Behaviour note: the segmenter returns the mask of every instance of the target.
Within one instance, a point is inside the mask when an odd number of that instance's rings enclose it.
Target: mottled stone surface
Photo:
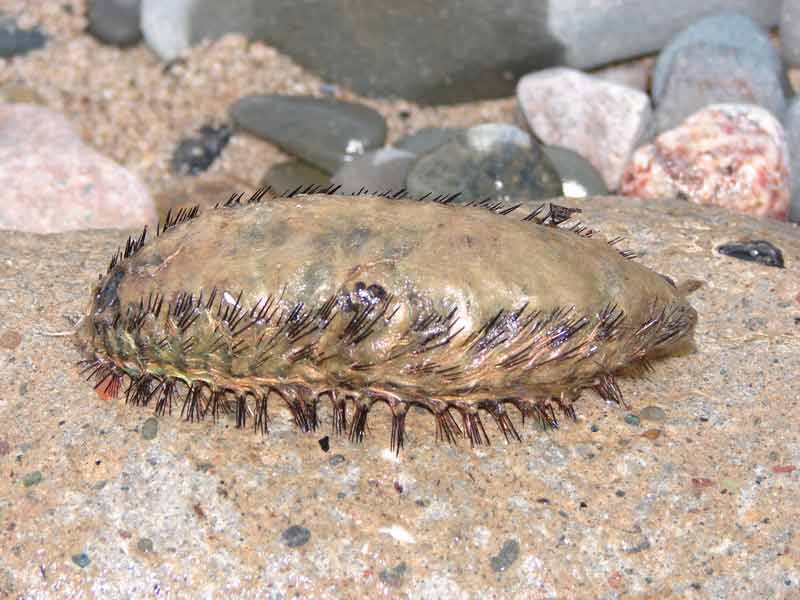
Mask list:
[[[795,67],[800,66],[800,3],[790,0],[785,0],[782,4],[780,19],[780,44],[782,56],[786,63]]]
[[[21,104],[0,104],[0,187],[4,195],[0,205],[0,228],[48,233],[89,228],[128,228],[155,222],[156,213],[154,204],[147,190],[135,174],[84,144],[71,124],[63,115],[43,107]]]
[[[759,216],[767,216],[785,220],[789,212],[790,190],[789,156],[782,126],[768,111],[755,105],[717,104],[708,107],[692,115],[678,127],[662,133],[651,143],[637,149],[627,167],[619,189],[624,195],[653,198],[674,196],[700,204],[713,204]]]
[[[147,43],[165,60],[172,60],[202,39],[215,39],[229,32],[240,32],[274,46],[325,79],[373,96],[398,96],[425,103],[450,103],[512,94],[515,80],[532,70],[563,64],[578,68],[590,68],[656,51],[678,32],[700,18],[724,8],[740,10],[768,25],[777,24],[781,0],[674,0],[666,4],[639,0],[532,0],[521,2],[474,0],[410,0],[399,4],[394,0],[232,0],[143,0],[142,26]]]
[[[362,104],[330,98],[319,98],[307,96],[272,95],[254,95],[241,98],[230,107],[230,115],[238,127],[268,140],[287,152],[327,172],[333,172],[350,159],[383,145],[387,132],[386,122],[378,112]]]
[[[411,166],[406,177],[406,186],[411,197],[421,197],[426,194],[439,195],[460,194],[457,201],[464,202],[492,197],[502,199],[518,196],[533,198],[545,198],[560,195],[561,184],[558,174],[542,151],[541,146],[526,133],[514,126],[502,123],[487,123],[472,127],[458,134],[451,140],[418,157]]]
[[[658,361],[650,378],[620,380],[632,412],[604,404],[590,392],[578,404],[578,421],[544,434],[526,424],[522,443],[506,445],[489,422],[495,445],[474,450],[435,443],[433,420],[413,412],[408,416],[408,445],[398,461],[388,453],[390,419],[377,410],[362,446],[331,436],[328,454],[316,440],[330,433],[329,414],[317,434],[296,434],[287,415],[274,405],[270,437],[235,431],[230,420],[186,424],[175,415],[161,418],[154,433],[149,411],[100,398],[75,370],[78,354],[69,338],[42,335],[63,330],[87,306],[89,289],[124,237],[118,232],[85,232],[48,236],[2,231],[0,270],[1,339],[21,338],[18,344],[0,344],[0,470],[0,595],[40,597],[221,596],[440,597],[791,597],[800,591],[800,569],[797,565],[800,476],[800,425],[795,415],[799,396],[791,376],[800,370],[799,235],[795,226],[671,200],[652,202],[617,197],[568,202],[586,209],[580,218],[607,236],[627,235],[627,245],[646,253],[640,260],[677,280],[695,278],[706,282],[690,299],[699,314],[695,354]],[[777,269],[718,255],[717,244],[740,239],[768,239],[783,250],[787,269]],[[664,410],[664,420],[650,420],[652,405]]]
[[[656,103],[655,118],[655,132],[659,133],[677,126],[690,115],[707,106],[722,103],[755,104],[767,109],[777,118],[781,119],[786,109],[786,100],[784,93],[781,73],[770,67],[758,54],[742,48],[720,46],[698,43],[678,49],[672,58],[670,74],[664,86],[664,90]]]
[[[609,189],[616,189],[625,166],[637,142],[649,124],[652,114],[649,98],[645,93],[570,69],[557,68],[528,74],[519,81],[517,88],[518,105],[531,130],[546,144],[563,146],[581,154],[601,172]]]
[[[90,0],[87,12],[88,24],[87,28],[88,32],[101,42],[122,47],[128,46],[138,43],[142,38],[140,24],[141,0]]]

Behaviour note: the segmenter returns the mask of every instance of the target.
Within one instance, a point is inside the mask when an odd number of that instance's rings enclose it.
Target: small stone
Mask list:
[[[624,416],[624,421],[628,424],[632,426],[639,426],[640,424],[640,417],[634,414],[628,414]]]
[[[0,102],[7,103],[18,103],[38,105],[46,105],[45,101],[35,89],[21,84],[8,83],[0,86]]]
[[[337,466],[340,464],[344,463],[346,459],[345,458],[342,454],[335,454],[329,458],[329,465],[333,467]]]
[[[17,348],[20,344],[22,340],[22,336],[17,331],[13,330],[5,330],[0,336],[0,347],[9,350],[13,350]]]
[[[420,197],[426,194],[439,195],[461,194],[456,201],[463,202],[490,197],[505,200],[520,196],[532,199],[560,196],[561,184],[557,173],[538,145],[525,133],[516,127],[505,124],[485,124],[473,127],[458,135],[452,140],[417,158],[411,167],[406,182],[409,194],[413,197]]]
[[[139,42],[142,38],[140,26],[140,10],[141,0],[92,0],[89,5],[87,13],[88,25],[87,30],[94,37],[104,43],[121,47],[133,45]]]
[[[146,188],[136,175],[97,152],[84,143],[67,120],[61,114],[43,107],[24,104],[0,104],[0,186],[5,195],[0,205],[0,228],[45,233],[53,233],[80,229],[97,228],[133,229],[157,221],[155,206]]]
[[[262,178],[261,185],[272,189],[278,194],[288,193],[298,188],[305,188],[312,185],[324,187],[330,183],[330,178],[328,174],[321,170],[300,160],[290,160],[273,165]]]
[[[653,421],[662,421],[666,418],[666,414],[664,410],[657,406],[650,405],[645,407],[639,411],[639,416],[643,419]]]
[[[173,173],[181,175],[197,175],[210,167],[228,143],[232,134],[231,126],[223,125],[218,126],[206,125],[201,127],[198,132],[198,136],[186,138],[179,143],[173,154],[171,165]]]
[[[89,565],[91,561],[89,557],[86,553],[80,553],[72,556],[71,558],[73,563],[79,567],[84,568]]]
[[[643,432],[640,436],[653,441],[660,437],[662,433],[659,429],[652,428]]]
[[[142,438],[145,440],[153,440],[157,436],[159,424],[157,417],[150,417],[146,419],[142,425],[141,432]]]
[[[137,548],[140,552],[145,553],[151,553],[154,549],[154,545],[151,539],[147,538],[140,538],[137,543]]]
[[[749,16],[732,10],[723,10],[694,22],[672,38],[660,52],[652,73],[652,96],[657,104],[667,86],[667,82],[673,70],[673,62],[677,53],[684,48],[696,44],[703,44],[725,48],[741,49],[751,54],[767,70],[774,74],[778,74],[782,71],[781,61],[767,31],[755,20]],[[783,31],[781,31],[781,40],[783,43]],[[791,4],[791,1],[783,4]]]
[[[784,268],[784,261],[782,251],[767,240],[752,240],[722,244],[715,249],[722,254],[746,261],[757,262],[769,266]]]
[[[319,445],[323,452],[328,452],[330,449],[330,440],[329,436],[324,436],[318,440]]]
[[[368,152],[344,164],[331,178],[331,183],[342,186],[337,193],[344,194],[354,194],[362,191],[376,193],[383,193],[389,191],[398,192],[405,187],[406,174],[416,157],[413,153],[391,147],[385,147],[377,150]]]
[[[23,483],[25,487],[30,487],[35,485],[41,482],[43,478],[41,471],[35,471],[26,474],[23,478]]]
[[[580,198],[603,195],[607,195],[609,191],[601,174],[591,163],[578,153],[572,150],[558,146],[544,146],[542,149],[560,176],[563,197]]]
[[[752,105],[719,104],[707,107],[691,116],[679,127],[662,133],[653,142],[638,149],[633,156],[622,179],[620,190],[624,195],[645,198],[677,197],[699,204],[712,204],[758,216],[768,216],[783,220],[787,217],[790,197],[789,158],[782,128],[779,122],[765,109]]]
[[[294,548],[302,546],[308,542],[310,538],[310,531],[304,527],[296,525],[292,525],[284,531],[281,537],[284,543],[290,548]]]
[[[0,13],[0,58],[9,58],[25,54],[33,50],[39,49],[45,46],[47,38],[41,30],[37,27],[30,29],[22,29],[18,27],[14,19]]]
[[[459,128],[424,128],[402,138],[395,144],[395,148],[409,152],[418,155],[427,153],[447,142],[451,141],[464,130]]]
[[[652,114],[649,97],[643,92],[587,75],[579,71],[565,68],[555,68],[531,73],[520,80],[517,87],[518,106],[532,131],[544,144],[562,146],[579,153],[600,171],[608,188],[615,189],[636,143],[649,126]]]
[[[384,569],[379,574],[379,579],[386,584],[394,586],[400,584],[408,569],[404,561],[389,569]]]
[[[515,539],[511,539],[505,542],[498,554],[490,558],[490,565],[493,571],[498,572],[506,571],[518,558],[520,549],[519,542]]]
[[[674,128],[695,112],[709,105],[724,103],[755,104],[767,109],[780,120],[786,111],[786,100],[780,71],[768,68],[759,58],[758,54],[743,48],[710,45],[705,43],[697,43],[680,49],[674,55],[671,72],[661,96],[656,103],[654,132],[658,133]]]
[[[374,110],[363,105],[330,98],[318,98],[306,96],[255,95],[242,98],[230,107],[229,112],[236,125],[275,144],[287,152],[329,173],[335,172],[341,165],[356,156],[383,145],[386,137],[386,124],[382,116]]]

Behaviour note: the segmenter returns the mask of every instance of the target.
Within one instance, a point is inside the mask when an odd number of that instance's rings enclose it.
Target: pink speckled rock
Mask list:
[[[0,206],[0,228],[45,233],[94,228],[134,228],[157,220],[155,205],[145,187],[135,175],[85,144],[64,116],[46,108],[23,104],[0,104],[0,188],[4,191]]]
[[[649,97],[642,91],[585,74],[577,70],[565,68],[552,68],[530,73],[519,80],[517,87],[517,99],[519,108],[532,131],[547,145],[563,146],[580,154],[600,171],[609,189],[616,189],[625,167],[637,142],[651,121],[652,111]]]
[[[790,182],[788,153],[783,130],[779,122],[765,109],[753,105],[715,104],[696,112],[676,128],[663,133],[652,143],[639,148],[634,154],[622,178],[620,190],[623,195],[652,198],[676,196],[698,204],[713,204],[757,216],[767,216],[782,220],[787,220],[790,201]]]

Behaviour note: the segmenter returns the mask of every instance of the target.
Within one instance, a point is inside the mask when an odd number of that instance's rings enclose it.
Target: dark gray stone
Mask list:
[[[786,63],[792,66],[796,67],[800,66],[800,3],[796,0],[784,0],[782,7],[780,21],[780,46],[782,55]]]
[[[88,24],[87,31],[94,37],[103,43],[123,47],[137,44],[142,38],[140,23],[140,16],[141,0],[92,0],[89,5],[87,13]]]
[[[0,58],[9,58],[21,55],[43,47],[47,40],[46,35],[37,27],[29,29],[23,29],[17,26],[16,20],[1,13],[0,14]]]
[[[451,140],[464,130],[459,128],[424,128],[406,136],[396,143],[395,147],[418,155],[427,153],[437,147]]]
[[[790,103],[785,114],[784,126],[790,161],[789,169],[791,176],[791,187],[792,193],[789,217],[789,220],[796,223],[800,223],[800,96],[796,96]]]
[[[329,175],[321,170],[300,160],[291,160],[273,165],[262,178],[261,185],[271,187],[276,193],[281,194],[292,191],[299,187],[305,188],[311,185],[326,186],[330,180]]]
[[[384,584],[395,586],[401,583],[408,569],[405,562],[402,562],[391,568],[382,570],[379,574],[379,578]]]
[[[147,43],[165,60],[171,60],[198,41],[236,31],[275,47],[325,79],[371,96],[399,96],[424,103],[447,103],[512,95],[516,79],[531,71],[560,64],[585,69],[656,51],[673,36],[696,20],[726,7],[744,11],[770,27],[779,21],[780,0],[675,0],[665,4],[638,0],[593,0],[588,7],[585,0],[516,0],[512,2],[486,2],[482,0],[410,0],[399,4],[394,0],[230,0],[143,0],[142,26]]]
[[[304,527],[296,525],[292,525],[284,531],[281,537],[285,545],[291,548],[300,547],[308,542],[310,538],[310,531]]]
[[[672,67],[664,89],[657,104],[655,114],[655,133],[659,133],[677,126],[689,116],[708,105],[717,103],[754,104],[764,107],[780,119],[786,110],[786,99],[779,74],[761,59],[758,54],[745,49],[728,46],[718,46],[699,43],[685,46],[675,52],[671,63]]]
[[[557,172],[561,180],[562,194],[567,197],[588,197],[598,195],[607,195],[609,191],[600,172],[584,157],[570,149],[559,146],[543,146],[542,150]]]
[[[41,471],[37,470],[26,474],[23,478],[23,483],[25,487],[30,487],[35,485],[41,482],[43,478]]]
[[[405,187],[406,174],[416,157],[413,153],[391,147],[386,147],[378,150],[369,152],[346,163],[331,178],[332,183],[342,186],[338,192],[342,194],[354,194],[362,191],[366,192],[381,193],[388,191],[399,191]]]
[[[91,560],[89,556],[85,553],[78,553],[71,557],[73,563],[79,567],[84,568],[90,564]]]
[[[142,438],[146,440],[153,440],[157,436],[159,423],[157,417],[150,417],[146,419],[142,425],[141,432]]]
[[[561,184],[558,174],[538,145],[525,133],[516,127],[505,124],[485,124],[468,129],[452,140],[417,158],[410,170],[406,180],[406,186],[411,196],[419,197],[429,193],[436,195],[461,193],[458,202],[489,198],[508,200],[522,197],[531,199],[561,196]]]
[[[518,559],[520,548],[519,542],[515,539],[509,539],[504,544],[497,555],[490,557],[490,565],[493,571],[498,572],[502,572],[506,570]]]
[[[755,61],[779,77],[782,71],[781,60],[765,29],[757,22],[745,14],[730,10],[724,10],[693,23],[673,38],[660,53],[652,73],[651,93],[655,103],[659,102],[666,89],[676,54],[685,47],[700,44],[731,48],[737,48],[753,55]],[[731,5],[731,9],[737,8]]]
[[[171,168],[174,173],[181,175],[197,175],[206,170],[210,167],[228,143],[232,134],[232,127],[224,124],[217,127],[210,125],[206,125],[200,128],[196,136],[186,138],[179,143],[174,152],[171,163]]]
[[[347,159],[383,145],[386,137],[386,123],[380,114],[366,106],[330,98],[317,98],[306,96],[256,95],[240,99],[230,107],[229,112],[236,125],[275,144],[287,152],[327,172],[335,172]]]

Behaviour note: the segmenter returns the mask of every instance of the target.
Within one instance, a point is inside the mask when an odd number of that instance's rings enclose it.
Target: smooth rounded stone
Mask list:
[[[678,52],[686,47],[698,44],[739,49],[754,56],[755,62],[761,65],[777,76],[783,71],[780,58],[766,31],[761,24],[743,12],[738,12],[736,7],[729,3],[730,10],[724,10],[692,23],[672,39],[660,52],[652,73],[651,94],[657,105],[667,87],[667,82],[673,69],[673,62]]]
[[[753,105],[718,104],[710,106],[694,114],[679,127],[662,133],[653,142],[638,149],[634,154],[622,179],[620,190],[623,195],[645,198],[677,197],[699,204],[711,204],[758,216],[767,216],[783,220],[787,219],[790,196],[790,181],[787,147],[781,125],[769,111]]]
[[[800,96],[796,96],[790,103],[785,115],[784,121],[785,133],[791,164],[790,172],[791,174],[791,188],[792,192],[789,216],[789,220],[796,223],[800,223]]]
[[[4,192],[4,198],[0,205],[0,228],[45,233],[94,228],[130,229],[157,222],[155,206],[146,188],[134,174],[86,145],[63,115],[45,108],[26,104],[0,104],[0,187]]]
[[[196,175],[208,169],[213,163],[228,143],[232,134],[232,129],[229,125],[223,124],[219,126],[205,125],[200,128],[196,136],[188,137],[179,142],[174,151],[171,163],[173,173],[181,175]]]
[[[592,164],[579,154],[569,149],[558,146],[543,146],[542,150],[556,170],[561,180],[562,196],[578,198],[602,195],[607,195],[609,191],[602,176]]]
[[[454,139],[417,158],[413,163],[406,179],[406,186],[410,196],[419,197],[429,194],[435,195],[460,193],[458,202],[489,198],[508,199],[518,197],[533,199],[561,196],[561,183],[557,173],[538,145],[525,133],[516,127],[505,124],[483,124],[471,128],[461,133]]]
[[[142,425],[141,432],[142,438],[149,441],[155,439],[158,433],[158,419],[155,417],[150,417],[146,419]]]
[[[273,165],[264,176],[261,181],[262,186],[269,187],[279,194],[292,191],[299,187],[306,187],[313,185],[326,186],[330,181],[329,175],[321,170],[300,160],[291,160]]]
[[[666,413],[661,407],[650,405],[645,407],[639,411],[639,415],[642,419],[650,421],[663,421],[666,417]]]
[[[629,425],[636,427],[640,426],[640,417],[635,414],[630,413],[624,416],[624,421]]]
[[[149,538],[140,538],[137,543],[137,549],[141,552],[146,554],[148,553],[152,553],[154,549],[153,541]]]
[[[47,37],[37,26],[30,29],[23,29],[18,26],[15,19],[0,12],[0,58],[9,58],[25,54],[29,52],[43,47],[47,41]]]
[[[346,194],[354,194],[364,191],[375,193],[383,193],[389,191],[397,192],[405,188],[405,179],[411,165],[417,156],[413,153],[391,147],[385,147],[378,150],[368,152],[343,165],[331,178],[331,183],[342,186],[337,193]]]
[[[374,110],[363,105],[330,98],[318,98],[307,96],[255,95],[242,98],[230,107],[229,112],[236,125],[275,144],[285,151],[329,173],[335,172],[347,159],[384,145],[387,131],[386,123],[381,115]]]
[[[671,71],[657,105],[655,113],[655,134],[677,126],[687,117],[706,106],[719,103],[754,104],[764,107],[780,119],[786,110],[786,99],[781,79],[778,73],[762,60],[759,54],[741,48],[709,45],[704,43],[698,43],[680,48],[673,54]]]
[[[568,68],[555,68],[528,74],[520,80],[517,87],[517,100],[519,109],[533,133],[546,144],[565,147],[582,155],[601,172],[609,189],[616,189],[625,166],[640,137],[648,128],[652,114],[649,97],[642,92],[629,87],[616,84]]]
[[[460,128],[435,128],[423,128],[400,139],[394,146],[398,149],[407,151],[418,155],[427,153],[439,146],[451,140],[464,130]]]
[[[647,57],[619,64],[616,64],[591,71],[589,74],[609,82],[633,88],[648,94],[650,75],[655,60],[650,57]]]
[[[787,64],[796,67],[800,67],[800,3],[796,0],[784,0],[781,11],[780,20],[780,45],[782,57]]]
[[[165,60],[172,60],[194,44],[235,31],[277,48],[327,81],[342,85],[365,95],[384,97],[398,96],[426,104],[452,103],[511,95],[516,80],[527,72],[563,63],[583,70],[656,51],[681,29],[712,12],[727,7],[743,10],[771,27],[778,22],[780,0],[673,0],[667,4],[634,0],[593,0],[588,7],[585,0],[532,0],[524,2],[486,2],[482,0],[411,0],[401,3],[388,0],[355,3],[351,0],[230,0],[143,0],[142,26],[146,42]]]
[[[142,39],[140,24],[141,0],[91,0],[87,13],[88,24],[87,31],[94,37],[103,43],[123,47],[134,45]]]

